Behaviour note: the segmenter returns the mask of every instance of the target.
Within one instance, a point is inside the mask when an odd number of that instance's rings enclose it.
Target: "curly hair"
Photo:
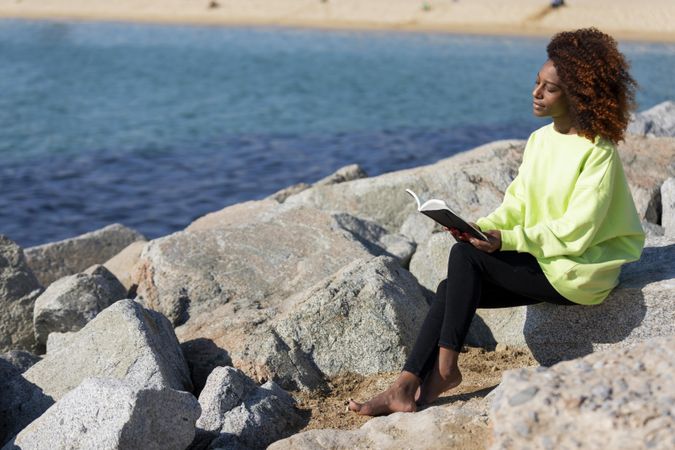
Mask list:
[[[574,31],[562,32],[555,35],[547,47],[548,58],[553,62],[568,100],[571,119],[576,126],[579,134],[593,141],[598,135],[616,144],[624,138],[624,133],[630,119],[630,113],[635,107],[635,91],[638,85],[629,72],[629,65],[622,53],[618,50],[616,40],[595,28],[585,28]]]

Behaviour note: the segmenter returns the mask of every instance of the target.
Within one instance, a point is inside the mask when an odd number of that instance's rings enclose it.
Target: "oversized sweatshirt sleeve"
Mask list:
[[[526,228],[520,225],[501,232],[502,250],[512,250],[529,253],[538,258],[547,258],[557,256],[578,256],[585,252],[605,218],[610,205],[616,174],[615,165],[620,163],[614,149],[605,147],[596,147],[586,161],[574,187],[564,214],[560,218],[539,223]]]

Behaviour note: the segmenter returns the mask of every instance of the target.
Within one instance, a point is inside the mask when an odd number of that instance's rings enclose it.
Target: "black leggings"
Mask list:
[[[547,280],[536,260],[531,254],[510,251],[484,252],[465,242],[458,242],[451,249],[448,264],[448,277],[438,285],[436,297],[427,314],[415,343],[403,369],[416,375],[423,379],[432,370],[440,346],[460,352],[477,308],[497,308],[527,305],[543,302],[565,305],[575,305],[555,290]]]

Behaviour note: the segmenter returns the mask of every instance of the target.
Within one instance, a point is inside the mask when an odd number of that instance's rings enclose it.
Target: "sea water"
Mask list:
[[[0,231],[24,247],[67,238],[119,221],[152,238],[179,230],[201,215],[240,201],[263,198],[291,184],[314,181],[347,164],[358,163],[371,175],[430,163],[487,142],[508,138],[525,139],[531,131],[545,123],[531,116],[531,91],[536,73],[545,59],[546,39],[387,32],[326,31],[270,28],[233,28],[95,23],[0,21]],[[620,46],[632,62],[633,74],[642,87],[637,96],[641,110],[675,97],[675,45],[626,43]]]

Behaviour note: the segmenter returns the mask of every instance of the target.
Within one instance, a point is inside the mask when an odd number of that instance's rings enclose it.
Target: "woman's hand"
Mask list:
[[[462,232],[455,228],[446,228],[446,230],[450,232],[457,241],[468,242],[478,249],[490,253],[501,249],[501,232],[498,230],[491,230],[483,232],[489,240],[487,242],[474,238],[470,234]],[[471,223],[471,225],[479,229],[476,224]]]

